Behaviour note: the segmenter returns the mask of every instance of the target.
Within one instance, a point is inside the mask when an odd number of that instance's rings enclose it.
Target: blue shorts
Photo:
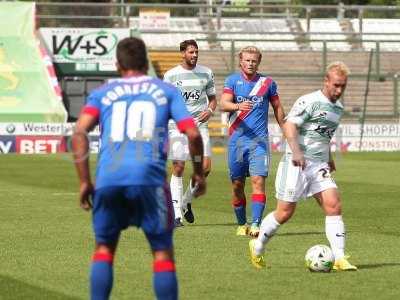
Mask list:
[[[267,177],[270,163],[269,146],[268,140],[262,141],[260,140],[256,141],[249,139],[239,139],[231,140],[228,147],[228,162],[231,180],[239,179],[251,176],[262,176]]]
[[[93,227],[95,235],[96,243],[112,244],[119,240],[120,232],[131,225],[142,228],[151,246],[152,250],[163,250],[172,248],[172,236],[174,225],[174,216],[169,188],[167,184],[164,186],[144,186],[140,185],[130,186],[113,186],[100,188],[95,190],[93,201]]]

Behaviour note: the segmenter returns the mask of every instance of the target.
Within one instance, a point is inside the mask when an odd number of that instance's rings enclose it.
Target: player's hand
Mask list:
[[[330,172],[332,172],[336,171],[336,168],[334,160],[332,160],[328,162],[328,167],[329,165]]]
[[[292,157],[292,162],[294,166],[302,167],[301,168],[303,171],[305,167],[306,166],[305,161],[304,155],[302,151],[295,151],[297,152],[293,152]]]
[[[253,106],[253,103],[249,101],[243,101],[245,102],[238,103],[238,110],[240,111],[244,111],[251,110]]]
[[[93,185],[91,182],[84,182],[80,184],[80,193],[79,197],[80,207],[86,211],[89,211],[92,207],[91,199],[94,190]]]
[[[208,121],[212,114],[209,110],[204,110],[206,111],[202,111],[197,118],[198,122],[203,123],[207,121]]]
[[[193,174],[192,177],[192,181],[193,187],[192,192],[194,197],[196,198],[206,193],[206,180],[204,175]]]

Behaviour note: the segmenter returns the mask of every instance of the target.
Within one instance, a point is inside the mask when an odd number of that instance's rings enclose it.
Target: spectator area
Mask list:
[[[362,29],[363,33],[362,38],[368,40],[381,41],[383,40],[396,41],[398,42],[380,42],[380,50],[387,51],[400,51],[400,19],[363,19],[362,25]],[[351,20],[353,28],[355,32],[359,33],[359,29],[360,25],[358,19]],[[363,48],[367,50],[376,48],[376,43],[363,42]]]
[[[230,50],[231,46],[230,40],[235,40],[235,48],[239,49],[251,43],[262,50],[273,51],[297,51],[304,48],[304,39],[299,47],[298,40],[299,36],[306,37],[310,40],[322,40],[313,42],[306,42],[306,48],[310,50],[319,51],[323,49],[322,39],[328,41],[327,48],[331,51],[351,51],[354,46],[349,41],[349,36],[345,35],[343,31],[354,32],[353,38],[359,34],[359,19],[346,20],[348,27],[342,28],[343,24],[336,19],[311,19],[308,30],[312,33],[307,35],[307,19],[296,19],[294,23],[282,18],[272,19],[244,18],[228,18],[214,19],[209,23],[201,23],[199,18],[184,18],[170,17],[169,22],[169,28],[163,32],[157,32],[145,31],[140,34],[150,49],[175,49],[180,41],[193,38],[199,40],[199,45],[203,50],[215,49]],[[362,38],[375,41],[390,40],[396,41],[400,40],[400,19],[363,19],[363,33]],[[400,51],[400,46],[400,42],[381,42],[381,51]],[[130,18],[130,24],[131,28],[139,31],[139,18]],[[364,42],[361,49],[368,50],[376,47],[376,42]],[[298,27],[289,25],[297,22]]]
[[[295,40],[295,36],[291,34],[291,30],[287,23],[286,19],[230,19],[226,18],[221,20],[219,31],[216,36],[220,39],[231,39],[235,40],[244,39],[248,39],[252,41],[239,41],[235,43],[237,48],[242,48],[250,43],[258,47],[263,50],[293,50],[291,51],[299,50],[298,46]],[[224,50],[229,50],[232,44],[228,41],[222,41],[221,45]],[[264,32],[276,33],[279,32],[283,32],[288,33],[283,35],[275,34],[269,34]],[[214,27],[218,29],[218,24],[215,22]],[[280,41],[278,41],[283,39],[288,41]],[[260,41],[262,40],[269,40],[267,41]]]
[[[335,42],[335,40],[346,40],[346,35],[340,34],[342,31],[340,24],[336,19],[310,19],[310,26],[309,30],[311,33],[309,36],[310,40],[325,40],[334,41],[327,43],[327,47],[329,50],[340,51],[347,51],[351,50],[351,45],[347,41],[343,42]],[[310,46],[312,50],[322,50],[323,46],[322,42],[310,42]],[[307,30],[307,19],[300,19],[300,23],[303,31],[306,32]]]
[[[206,33],[201,33],[204,31],[202,27],[198,18],[170,18],[169,25],[169,29],[164,32],[150,33],[152,32],[142,32],[141,36],[148,46],[150,48],[172,48],[177,49],[179,46],[179,42],[189,39],[204,39],[204,41],[198,41],[199,47],[206,50],[209,49],[209,44],[206,40],[207,36]],[[130,24],[131,28],[139,31],[139,18],[130,18]],[[168,32],[170,31],[174,33]]]

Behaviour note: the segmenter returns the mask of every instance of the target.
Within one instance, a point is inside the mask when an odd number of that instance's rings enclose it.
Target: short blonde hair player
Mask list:
[[[341,201],[337,186],[331,175],[336,169],[330,150],[330,141],[338,126],[344,110],[343,106],[339,100],[346,88],[349,70],[343,62],[337,61],[328,65],[323,82],[323,88],[301,97],[296,101],[288,115],[284,127],[284,132],[287,142],[286,152],[283,156],[279,164],[275,183],[277,203],[277,208],[263,219],[259,237],[249,242],[251,262],[257,268],[265,268],[264,254],[265,246],[277,231],[280,226],[289,220],[294,213],[298,201],[302,198],[313,196],[321,207],[325,216],[325,233],[335,257],[334,270],[353,271],[358,268],[350,263],[344,253],[346,236],[344,223],[342,217],[342,210]]]

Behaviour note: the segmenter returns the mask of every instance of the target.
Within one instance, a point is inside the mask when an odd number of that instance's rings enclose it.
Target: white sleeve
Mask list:
[[[209,74],[210,77],[206,87],[206,92],[207,96],[211,96],[216,95],[216,90],[215,86],[214,75],[212,71],[210,69]]]
[[[304,97],[299,97],[296,101],[288,114],[285,119],[290,122],[296,124],[297,126],[301,126],[307,119],[309,119],[310,115],[307,108],[308,108],[308,104]]]
[[[168,71],[164,74],[163,79],[164,82],[172,83],[170,79],[170,72]]]

